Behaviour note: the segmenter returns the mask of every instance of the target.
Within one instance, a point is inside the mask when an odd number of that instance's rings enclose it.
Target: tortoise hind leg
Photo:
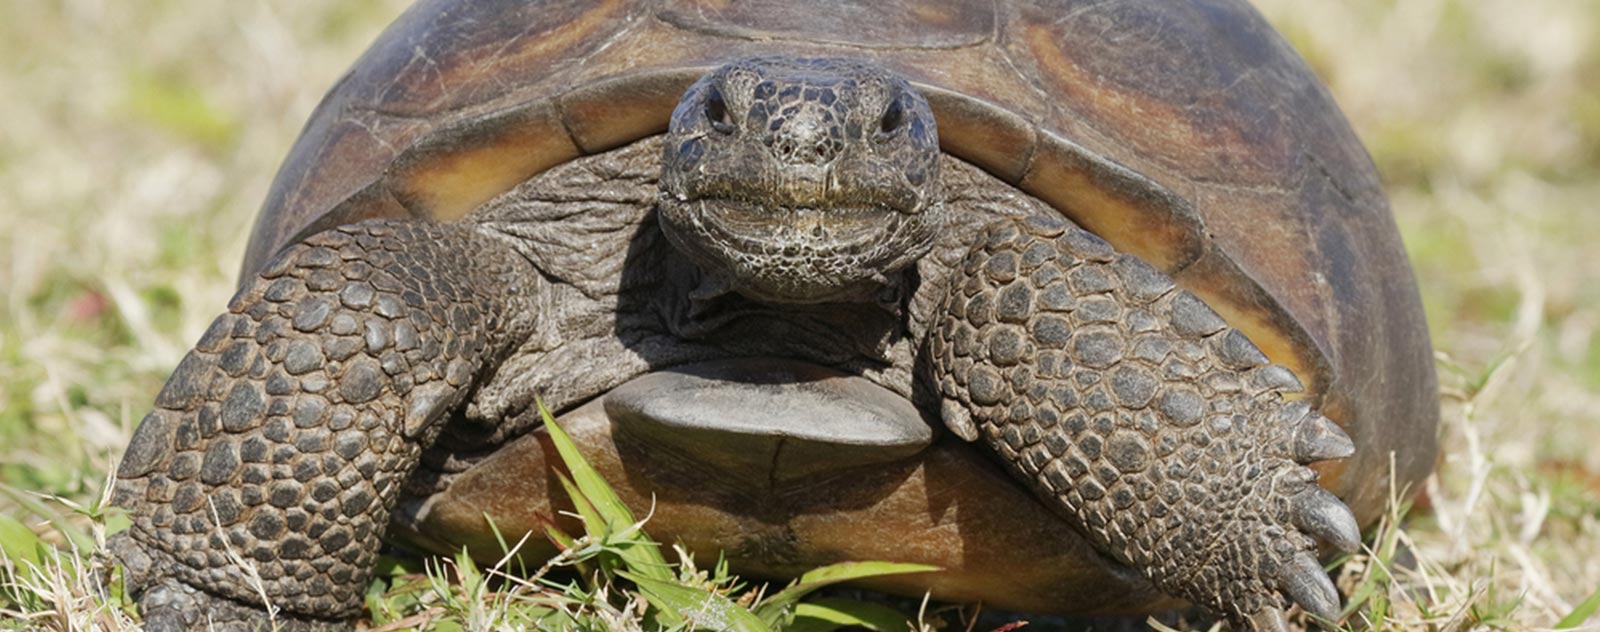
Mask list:
[[[532,319],[527,297],[534,277],[528,262],[497,241],[459,225],[371,221],[326,231],[288,249],[240,292],[176,369],[135,432],[119,468],[113,503],[129,510],[132,527],[109,542],[111,553],[127,567],[129,592],[139,597],[148,630],[254,629],[266,621],[263,600],[279,608],[278,629],[334,628],[358,612],[390,511],[422,448],[438,434],[441,418],[464,399],[475,379],[521,338]]]
[[[1241,624],[1259,628],[1282,627],[1282,591],[1312,614],[1330,619],[1338,614],[1340,597],[1316,559],[1314,536],[1348,551],[1360,544],[1356,521],[1342,502],[1316,484],[1316,474],[1302,464],[1351,455],[1354,446],[1339,428],[1304,404],[1285,401],[1281,394],[1302,388],[1288,369],[1270,363],[1252,343],[1191,294],[1175,287],[1168,277],[1134,257],[1119,254],[1097,237],[1053,218],[1037,217],[992,224],[956,273],[943,307],[945,316],[930,335],[932,377],[942,394],[945,423],[969,441],[981,436],[1033,490],[1111,557],[1140,571],[1160,588]]]

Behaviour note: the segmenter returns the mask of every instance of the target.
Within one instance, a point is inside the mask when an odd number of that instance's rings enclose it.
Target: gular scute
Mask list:
[[[770,481],[785,481],[903,459],[928,447],[934,432],[908,400],[856,376],[808,363],[746,359],[688,365],[642,377],[614,389],[603,401],[607,412],[619,425],[618,431],[726,472],[730,481],[746,481],[762,490]]]

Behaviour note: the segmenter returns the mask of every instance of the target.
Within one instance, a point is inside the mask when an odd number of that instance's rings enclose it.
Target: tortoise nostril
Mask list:
[[[822,165],[832,161],[837,152],[828,142],[802,139],[780,139],[774,146],[774,154],[783,162],[789,164]]]
[[[721,92],[713,86],[707,95],[705,111],[706,118],[710,123],[713,129],[722,133],[731,133],[734,129],[732,120],[725,100]]]
[[[900,99],[897,98],[890,103],[886,109],[880,120],[879,131],[884,134],[890,134],[899,129],[904,122],[904,108]]]

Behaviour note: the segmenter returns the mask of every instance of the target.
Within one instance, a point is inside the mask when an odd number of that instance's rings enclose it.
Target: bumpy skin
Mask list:
[[[927,342],[926,365],[944,398],[940,414],[951,428],[969,441],[982,434],[1004,462],[1104,552],[1138,570],[1160,587],[1240,623],[1268,629],[1282,626],[1281,589],[1309,611],[1328,620],[1336,617],[1340,598],[1315,558],[1314,534],[1348,550],[1360,542],[1354,518],[1342,503],[1316,485],[1316,474],[1299,464],[1353,454],[1353,444],[1333,424],[1303,405],[1283,402],[1281,392],[1301,390],[1291,371],[1270,364],[1255,345],[1160,271],[1052,215],[1000,220],[972,238],[972,252],[944,282],[947,303]],[[785,260],[828,259],[867,206],[883,241],[901,246],[934,238],[942,206],[925,165],[938,157],[931,113],[904,80],[881,68],[852,61],[759,59],[729,64],[691,87],[674,115],[663,156],[663,230],[701,265],[730,279],[734,290],[761,300],[781,286],[783,303],[839,301],[838,287],[873,279],[888,289],[897,282],[876,261],[846,258],[843,271],[798,286],[756,274],[727,274],[731,267],[786,270]],[[850,184],[815,187],[799,200],[784,186],[748,211],[750,197],[794,174],[814,171],[817,182]],[[909,242],[898,229],[910,218],[918,228]],[[805,116],[844,104],[841,116]],[[880,174],[885,164],[903,166],[896,178]],[[807,142],[828,148],[795,152]],[[730,201],[728,179],[741,185]]]
[[[301,627],[328,626],[355,613],[391,509],[446,416],[460,410],[501,436],[521,422],[491,394],[462,405],[514,347],[522,360],[573,342],[572,355],[609,377],[718,356],[780,356],[815,362],[828,350],[799,349],[775,330],[837,344],[862,335],[876,342],[834,363],[867,360],[860,372],[913,399],[913,365],[945,400],[926,410],[968,440],[983,436],[1001,459],[1101,550],[1174,593],[1240,623],[1263,629],[1282,625],[1282,591],[1311,612],[1331,618],[1339,598],[1315,559],[1313,536],[1348,549],[1360,538],[1349,511],[1300,464],[1350,454],[1350,440],[1307,406],[1282,400],[1300,385],[1286,368],[1271,366],[1251,342],[1160,272],[1007,191],[992,201],[1004,209],[947,208],[935,125],[926,101],[900,76],[860,60],[768,58],[738,61],[710,74],[685,95],[662,143],[657,221],[679,254],[651,250],[655,228],[641,223],[624,244],[602,239],[599,225],[648,205],[621,188],[584,200],[549,199],[549,221],[583,228],[559,244],[568,249],[624,251],[646,277],[579,283],[591,270],[560,272],[560,249],[539,241],[540,230],[485,213],[459,225],[370,221],[320,233],[288,249],[245,288],[175,372],[133,438],[119,474],[116,502],[132,511],[134,527],[112,543],[154,629],[180,629],[209,621],[244,630],[260,620],[263,597]],[[932,275],[912,266],[938,242],[937,259],[971,248],[960,267]],[[975,217],[1001,217],[974,235],[941,232]],[[648,335],[627,334],[619,317],[611,328],[591,308],[627,316]],[[840,325],[814,313],[862,315]],[[512,363],[510,373],[551,371]],[[635,295],[599,300],[622,286]],[[935,296],[945,298],[944,309],[924,309]]]
[[[805,2],[470,0],[420,0],[379,37],[312,114],[261,206],[242,268],[246,282],[279,250],[319,230],[372,217],[457,219],[539,173],[659,134],[684,90],[709,68],[749,55],[849,55],[880,63],[928,90],[945,152],[1054,207],[1081,226],[1162,269],[1209,302],[1307,385],[1306,397],[1350,432],[1359,448],[1355,457],[1319,467],[1325,485],[1346,500],[1364,523],[1376,520],[1397,489],[1417,489],[1437,459],[1437,390],[1421,301],[1375,167],[1327,90],[1293,49],[1246,0],[1107,2],[1103,0],[931,0],[917,3],[828,0]]]
[[[238,294],[175,371],[135,433],[119,469],[114,503],[129,510],[134,525],[109,545],[130,571],[129,586],[140,596],[147,628],[160,631],[214,625],[221,629],[254,629],[266,620],[259,606],[263,596],[280,609],[287,629],[316,629],[356,613],[398,492],[417,464],[419,452],[438,435],[441,419],[460,402],[511,341],[518,340],[533,312],[525,300],[527,263],[504,246],[463,226],[373,221],[320,233],[289,249]]]
[[[943,418],[957,433],[970,440],[980,435],[1045,500],[1055,505],[1115,559],[1141,571],[1162,589],[1240,621],[1259,615],[1270,619],[1283,604],[1276,594],[1281,588],[1312,613],[1330,620],[1336,616],[1340,598],[1316,560],[1316,544],[1302,529],[1348,550],[1359,544],[1355,521],[1343,504],[1316,485],[1316,474],[1300,464],[1351,455],[1354,446],[1325,418],[1281,396],[1302,388],[1290,371],[1274,364],[1202,302],[1141,260],[1115,251],[1098,237],[1051,217],[997,222],[980,235],[942,305],[947,317],[930,339],[934,376],[944,397]]]

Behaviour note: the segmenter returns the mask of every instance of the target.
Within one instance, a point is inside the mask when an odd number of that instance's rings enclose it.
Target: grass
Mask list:
[[[1416,562],[1413,573],[1394,576],[1384,622],[1398,628],[1482,626],[1515,629],[1582,623],[1600,627],[1593,615],[1600,591],[1600,428],[1594,423],[1600,392],[1600,343],[1593,338],[1600,319],[1600,264],[1589,256],[1600,225],[1593,203],[1600,191],[1600,5],[1581,0],[1526,3],[1423,0],[1403,3],[1263,2],[1263,8],[1330,85],[1384,173],[1401,230],[1417,268],[1441,372],[1445,459],[1427,486],[1423,509],[1397,535]]]
[[[1600,220],[1600,5],[1586,0],[1348,0],[1259,0],[1262,8],[1328,83],[1379,164],[1421,283],[1439,361],[1445,458],[1403,520],[1400,509],[1369,538],[1370,550],[1343,563],[1337,579],[1357,611],[1348,626],[1412,630],[1600,628],[1600,431],[1600,260],[1591,255]],[[248,227],[273,173],[316,100],[405,3],[395,0],[328,3],[58,1],[7,3],[0,16],[0,268],[0,538],[14,564],[29,559],[43,568],[7,571],[0,606],[15,619],[0,628],[132,629],[134,619],[118,600],[95,597],[80,554],[95,548],[107,521],[96,509],[104,477],[168,372],[230,294]],[[523,616],[550,586],[521,587],[493,573],[443,560],[429,574],[412,559],[387,564],[374,593],[374,625],[474,628],[491,616]],[[609,626],[643,622],[632,582],[577,584],[573,605]],[[687,585],[737,601],[744,595],[719,570],[683,566],[669,586]],[[802,608],[815,613],[835,603],[825,598]]]

